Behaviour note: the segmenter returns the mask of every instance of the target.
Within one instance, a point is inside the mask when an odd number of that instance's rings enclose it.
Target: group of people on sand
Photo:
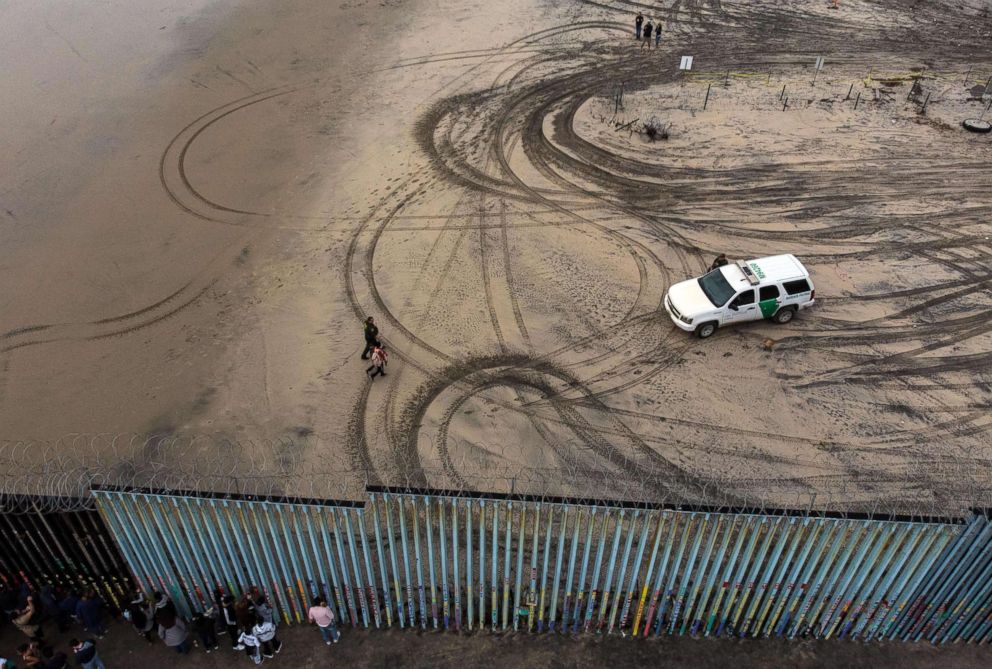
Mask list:
[[[373,381],[377,375],[386,376],[384,368],[388,360],[388,356],[382,343],[379,339],[379,331],[374,322],[374,318],[370,316],[365,320],[364,329],[365,346],[361,358],[364,360],[371,360],[372,364],[366,369],[366,373]]]
[[[660,47],[662,31],[662,25],[659,19],[653,24],[649,18],[646,23],[643,15],[639,13],[635,19],[635,39],[642,41],[641,48],[647,46],[650,50],[652,37],[654,38],[654,43],[656,48]]]

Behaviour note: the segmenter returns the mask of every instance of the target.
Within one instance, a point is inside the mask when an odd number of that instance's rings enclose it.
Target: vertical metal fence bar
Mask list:
[[[289,622],[279,592],[271,592],[271,583],[262,568],[252,540],[250,547],[250,552],[244,548],[244,541],[250,540],[253,534],[244,523],[239,501],[229,506],[229,501],[223,500],[222,505],[225,521],[237,543],[240,555],[244,558],[246,568],[251,580],[241,584],[242,593],[250,590],[251,586],[255,586],[268,593],[277,609],[282,611],[285,622]],[[250,554],[252,560],[247,559]]]
[[[325,581],[319,553],[316,548],[315,537],[310,527],[304,520],[304,505],[293,505],[287,511],[298,542],[306,577],[308,582],[308,592],[302,594],[304,607],[302,611],[304,623],[308,622],[309,608],[315,597],[322,596]]]
[[[376,584],[376,573],[372,564],[368,533],[365,522],[366,509],[355,509],[359,531],[359,535],[362,547],[363,560],[366,572],[369,606],[372,610],[376,628],[382,628],[379,594],[379,589]],[[387,587],[384,581],[383,588]]]
[[[527,506],[522,504],[520,507],[517,551],[516,576],[514,594],[514,609],[513,614],[514,618],[513,625],[515,631],[518,630],[520,615],[522,592],[522,584],[525,544],[525,531]]]
[[[619,573],[617,578],[613,605],[610,613],[607,630],[607,634],[612,634],[619,609],[621,600],[629,603],[630,588],[624,585],[631,552],[638,522],[641,518],[642,512],[636,509],[630,524]],[[647,524],[647,517],[642,523],[642,530],[646,530]],[[643,540],[640,545],[643,547]]]
[[[327,555],[322,554],[317,545],[317,533],[312,521],[308,507],[304,506],[299,509],[300,523],[306,527],[306,532],[309,538],[312,553],[316,567],[316,576],[319,580],[314,596],[324,597],[329,607],[334,607],[334,597],[331,584],[327,576],[324,565],[331,558]]]
[[[870,606],[873,596],[879,588],[880,581],[887,574],[892,573],[892,566],[897,548],[902,545],[912,529],[911,525],[907,523],[893,524],[892,535],[882,542],[885,549],[885,554],[872,562],[868,579],[860,585],[853,595],[850,607],[846,612],[842,612],[843,618],[843,624],[837,632],[838,638],[844,638],[865,618]],[[855,607],[853,601],[858,602]]]
[[[773,631],[778,636],[783,635],[795,616],[795,612],[802,597],[806,592],[807,583],[822,555],[823,548],[827,545],[828,541],[840,527],[840,523],[831,520],[821,519],[816,519],[813,535],[806,545],[806,549],[801,560],[797,562],[797,568],[790,577],[787,596],[769,624],[766,636],[770,636]],[[802,571],[798,572],[799,565],[803,566]],[[814,546],[813,539],[819,536]]]
[[[663,590],[668,564],[670,560],[680,519],[684,520],[687,526],[689,517],[681,513],[672,512],[669,518],[669,527],[662,559],[654,585],[647,614],[645,618],[643,636],[649,636],[650,634],[660,598],[663,596]]]
[[[572,599],[573,589],[573,581],[579,537],[581,522],[583,515],[582,510],[577,508],[575,514],[575,520],[570,548],[570,555],[567,571],[565,591],[561,623],[565,631],[568,631],[569,607]],[[591,524],[591,516],[587,512],[586,514]]]
[[[220,563],[227,592],[232,593],[239,592],[240,586],[236,577],[238,562],[237,556],[225,551],[223,546],[218,539],[218,528],[211,509],[216,500],[208,499],[205,505],[203,499],[198,498],[194,501],[189,499],[184,500],[190,516],[195,518],[197,523],[197,531],[202,534],[204,529],[215,554]]]
[[[858,590],[871,572],[872,568],[878,563],[879,554],[896,530],[898,526],[891,524],[887,527],[878,524],[873,527],[869,539],[863,542],[863,546],[854,562],[847,570],[847,576],[839,588],[831,606],[821,623],[818,635],[825,639],[829,639],[836,630],[840,622],[841,615],[850,611]]]
[[[755,615],[766,593],[770,592],[773,575],[789,538],[796,533],[797,524],[794,516],[787,519],[779,518],[769,536],[769,542],[775,535],[774,546],[769,554],[767,550],[762,553],[768,557],[763,575],[759,583],[749,585],[749,590],[746,598],[747,608],[744,616],[743,623],[734,625],[738,636],[743,637],[747,635],[754,621]],[[755,564],[755,577],[761,565],[760,560]]]
[[[211,604],[211,594],[214,589],[222,586],[222,579],[218,574],[217,569],[220,561],[211,555],[205,544],[200,543],[205,537],[205,533],[193,530],[196,521],[190,516],[184,513],[177,497],[170,497],[169,501],[176,521],[177,531],[181,541],[185,541],[189,549],[197,574],[204,585],[203,591],[205,608],[209,608]]]
[[[891,596],[892,584],[903,571],[903,567],[911,555],[918,553],[923,526],[913,523],[907,523],[908,536],[904,537],[899,544],[894,542],[892,548],[892,554],[900,556],[887,564],[887,568],[882,571],[885,579],[873,590],[869,590],[866,597],[867,610],[860,616],[850,633],[850,638],[859,638],[883,607],[883,603]]]
[[[447,500],[438,500],[439,541],[441,564],[442,619],[444,629],[448,631],[450,624],[450,605],[449,590],[448,567],[448,557],[446,527],[445,522],[446,512],[444,506]]]
[[[106,525],[121,548],[125,558],[135,576],[136,583],[147,596],[154,590],[158,589],[153,571],[148,567],[143,554],[138,548],[128,529],[123,525],[119,523],[109,495],[105,493],[95,494],[97,507],[103,518]]]
[[[578,585],[573,618],[573,634],[578,632],[583,607],[586,584],[587,570],[595,524],[597,508],[593,507],[590,511],[587,527],[587,532],[586,539],[583,546],[583,556]]]
[[[624,532],[626,510],[621,509],[618,518],[613,542],[611,546],[611,551],[606,574],[603,583],[602,593],[600,599],[599,613],[596,618],[596,627],[597,631],[601,630],[606,623],[606,612],[610,600],[613,578],[615,571],[618,551],[621,539]]]
[[[352,570],[354,577],[354,583],[353,587],[357,597],[361,611],[363,625],[367,630],[370,626],[369,607],[365,587],[362,577],[361,568],[356,547],[357,541],[356,541],[351,520],[351,516],[347,509],[337,509],[341,516],[343,517]]]
[[[895,623],[894,630],[898,630],[897,634],[905,641],[912,635],[934,600],[933,595],[941,586],[949,569],[953,569],[955,564],[960,564],[960,560],[973,546],[980,531],[979,520],[976,516],[967,525],[960,529],[953,542],[949,543],[936,563],[936,568],[932,569],[925,580],[916,589],[909,605]]]
[[[297,504],[286,504],[275,507],[280,521],[281,543],[285,544],[287,564],[290,574],[295,580],[299,597],[298,622],[307,622],[308,611],[311,599],[315,590],[315,579],[308,555],[303,533],[303,527],[296,522],[296,516]]]
[[[269,541],[263,522],[264,508],[260,505],[238,502],[237,507],[245,524],[245,535],[253,554],[259,562],[260,574],[264,575],[263,584],[270,584],[273,600],[282,611],[284,620],[288,624],[293,618],[292,603],[283,590],[283,580],[279,575],[269,548]],[[256,551],[256,542],[259,547]]]
[[[190,616],[191,607],[183,592],[185,585],[179,572],[168,560],[161,548],[163,542],[155,530],[155,526],[146,519],[141,507],[141,500],[136,496],[120,497],[127,502],[128,515],[141,525],[134,525],[143,536],[148,538],[152,547],[151,552],[155,556],[160,572],[167,578],[172,589],[172,598],[178,610],[185,616]],[[192,591],[189,595],[192,601]]]
[[[919,619],[911,633],[914,641],[918,641],[923,636],[928,634],[945,609],[947,600],[952,598],[959,584],[972,578],[980,552],[988,549],[990,535],[992,535],[992,524],[982,523],[980,519],[977,523],[981,529],[972,544],[968,549],[957,561],[944,577],[939,587],[935,590],[935,594],[929,595],[929,600]]]
[[[640,629],[640,624],[645,608],[659,549],[664,527],[668,518],[668,512],[660,512],[655,514],[657,517],[657,521],[654,540],[650,559],[644,575],[644,578],[632,626],[632,636],[636,637]]]
[[[382,605],[385,615],[385,626],[388,628],[392,626],[392,603],[390,589],[390,581],[387,574],[387,569],[383,546],[378,509],[379,505],[377,498],[373,493],[370,497],[366,512],[371,514],[373,522],[373,533],[379,568],[382,598]]]
[[[181,556],[177,558],[173,552],[176,540],[173,532],[162,516],[158,507],[158,503],[154,501],[147,495],[143,495],[139,498],[147,507],[149,516],[155,518],[157,526],[160,530],[162,539],[168,541],[171,535],[171,545],[167,545],[164,540],[162,543],[165,547],[175,566],[175,570],[184,585],[184,589],[188,596],[188,600],[183,603],[188,616],[200,607],[200,602],[197,591],[198,587],[189,572],[184,570],[187,565],[183,563]],[[165,556],[165,551],[160,551],[163,555],[162,561],[167,565],[171,561]],[[141,513],[140,503],[135,505]],[[164,532],[169,531],[169,536]]]
[[[430,513],[431,499],[425,496],[423,499],[423,503],[425,515],[425,525],[428,554],[428,563],[430,604],[433,629],[437,630],[439,626],[437,598],[436,578],[435,573],[435,562],[433,540],[433,527],[432,518]]]
[[[990,584],[992,584],[992,560],[988,560],[984,569],[959,599],[958,604],[949,613],[947,620],[947,627],[936,630],[930,640],[942,645],[948,641],[956,641],[959,637],[960,633],[976,614],[981,619],[988,611],[990,593]],[[987,551],[985,557],[991,557]]]
[[[457,510],[458,506],[457,500],[451,500],[452,526],[452,537],[453,557],[452,561],[454,586],[453,585],[454,605],[454,623],[456,631],[460,629],[462,615],[461,600],[461,583],[459,571],[459,542],[458,533],[459,519]]]
[[[465,507],[466,511],[466,596],[468,628],[470,632],[474,627],[473,565],[474,560],[473,543],[473,525],[472,521],[473,513],[473,506],[470,501],[466,501]]]
[[[874,613],[872,622],[863,635],[866,640],[884,637],[890,621],[894,622],[905,604],[905,600],[912,592],[918,579],[923,577],[926,568],[922,567],[942,551],[942,539],[947,536],[937,531],[931,526],[923,526],[919,542],[914,551],[906,556],[908,564],[901,566],[898,579],[882,599],[878,610]]]
[[[293,537],[287,529],[284,516],[288,505],[280,504],[272,505],[266,502],[265,506],[267,522],[272,544],[275,548],[287,592],[288,599],[294,603],[296,622],[302,622],[303,614],[307,607],[305,590],[298,569],[298,562]],[[274,523],[273,518],[278,518],[279,524],[278,529]]]
[[[352,581],[344,551],[344,538],[334,509],[327,509],[327,517],[329,518],[337,556],[337,567],[343,589],[351,623],[355,627],[359,626],[358,611],[358,605],[356,601],[355,585]],[[398,503],[402,508],[402,498],[397,498]],[[401,507],[401,525],[403,518],[404,511]],[[404,527],[403,532],[404,544],[406,536]],[[406,550],[404,556],[406,560]]]
[[[839,535],[831,547],[828,555],[821,565],[819,572],[809,588],[798,615],[789,632],[789,638],[795,638],[796,634],[804,633],[816,616],[816,612],[823,604],[816,605],[816,602],[821,601],[821,592],[823,597],[829,596],[829,585],[842,560],[838,559],[838,554],[844,555],[844,560],[858,540],[855,523],[844,522]]]
[[[509,626],[509,610],[510,606],[509,602],[510,584],[511,562],[512,531],[513,523],[513,501],[507,503],[506,514],[506,522],[504,540],[503,590],[502,599],[502,630],[506,631]]]
[[[761,524],[764,519],[751,515],[743,515],[737,531],[737,538],[731,555],[726,564],[720,590],[717,593],[708,620],[704,636],[709,636],[712,631],[715,636],[722,634],[727,614],[732,606],[740,581],[741,574],[749,559],[749,553],[758,537]],[[741,551],[747,546],[744,558],[740,559]]]
[[[391,509],[390,499],[388,495],[383,495],[382,500],[382,505],[385,512],[390,559],[392,570],[392,581],[394,589],[396,602],[398,622],[401,629],[405,628],[404,601],[401,590],[401,578],[396,555]],[[457,541],[457,531],[456,533],[456,543]]]
[[[413,513],[414,545],[414,563],[420,615],[420,625],[422,629],[426,629],[428,617],[427,611],[425,587],[423,578],[422,561],[420,546],[421,542],[420,537],[420,516],[416,502],[416,498],[411,496],[407,500]]]
[[[408,537],[406,526],[406,508],[403,497],[400,496],[396,498],[399,519],[401,538],[401,543],[403,550],[403,561],[404,565],[403,570],[407,604],[408,620],[410,627],[416,627],[416,608],[411,573],[409,556]]]
[[[600,529],[599,538],[592,579],[589,585],[588,594],[589,594],[584,617],[583,631],[588,632],[591,625],[593,614],[599,593],[598,586],[605,546],[608,540],[608,529],[609,521],[613,514],[612,510],[605,510],[602,523]]]
[[[535,611],[537,600],[537,573],[538,543],[540,528],[541,504],[537,503],[535,506],[534,523],[534,530],[532,538],[530,580],[530,584],[527,601],[529,613],[528,614],[528,632],[533,632],[535,619]]]
[[[212,525],[218,528],[220,537],[223,541],[223,545],[227,553],[232,559],[233,572],[236,580],[228,594],[236,597],[240,596],[243,588],[249,584],[250,579],[247,575],[249,571],[246,557],[243,551],[235,551],[230,537],[229,520],[225,507],[227,503],[212,499],[207,502],[205,514],[208,525]]]
[[[689,634],[694,636],[698,634],[701,630],[708,633],[708,618],[712,623],[713,613],[722,592],[722,588],[714,593],[717,581],[724,567],[724,562],[727,558],[727,550],[730,545],[730,540],[738,534],[737,517],[721,515],[721,520],[725,520],[722,526],[722,539],[714,557],[709,572],[709,576],[701,593]]]
[[[710,580],[719,568],[719,562],[711,560],[716,541],[722,530],[724,517],[720,514],[716,514],[700,561],[697,573],[692,580],[692,589],[684,609],[683,620],[679,633],[684,636],[688,633],[694,634],[696,629],[701,621],[701,617],[697,611],[697,601],[708,573],[710,573]]]
[[[537,629],[538,633],[544,632],[544,621],[549,564],[551,559],[551,539],[554,520],[555,505],[548,505],[547,521],[545,531],[545,538],[543,554],[540,593],[537,621]]]
[[[690,581],[698,581],[705,573],[706,562],[702,562],[697,570],[696,561],[701,543],[711,519],[711,514],[707,513],[702,517],[699,525],[696,530],[692,546],[684,567],[681,583],[675,596],[671,618],[668,627],[668,634],[674,634],[681,615],[684,615],[685,604]]]
[[[486,535],[486,507],[485,500],[479,500],[479,541],[478,552],[479,556],[478,579],[478,625],[481,632],[485,627],[485,610],[486,589],[485,585]]]
[[[336,606],[337,618],[342,623],[349,618],[348,610],[344,595],[343,583],[339,579],[333,551],[331,545],[327,521],[322,508],[307,508],[307,515],[313,525],[319,528],[323,547],[323,562],[327,567],[332,583],[327,587],[333,587],[334,598],[328,598],[329,606],[333,601]]]
[[[786,553],[778,562],[778,567],[770,587],[764,595],[764,604],[761,608],[754,625],[748,630],[752,637],[762,636],[762,631],[769,620],[769,614],[773,605],[778,601],[783,601],[787,593],[781,590],[784,583],[786,571],[791,564],[802,539],[806,537],[810,522],[810,518],[804,518],[801,524],[790,524],[788,528],[791,541]]]
[[[563,559],[567,533],[567,527],[571,509],[569,506],[565,506],[561,509],[559,528],[554,575],[550,602],[549,619],[549,630],[554,633],[558,607],[557,606]]]
[[[677,551],[674,558],[660,606],[658,607],[657,619],[654,626],[654,635],[660,635],[665,621],[665,614],[668,608],[669,601],[673,598],[675,583],[679,574],[689,537],[696,526],[698,516],[696,512],[692,512],[687,517]]]
[[[975,555],[969,568],[960,575],[955,584],[941,599],[941,605],[933,619],[923,630],[923,634],[931,643],[936,643],[944,636],[948,626],[952,624],[953,620],[962,614],[964,608],[977,593],[988,587],[988,578],[992,561],[992,552],[987,538],[981,551]]]
[[[280,537],[275,528],[272,517],[275,512],[269,502],[263,502],[260,506],[256,505],[258,513],[254,514],[259,533],[259,542],[273,578],[274,588],[281,584],[285,589],[286,603],[287,607],[286,611],[289,616],[299,622],[302,616],[299,610],[299,605],[295,600],[296,591],[293,578],[289,574],[283,554]],[[273,547],[278,558],[278,563],[273,557]]]
[[[492,505],[493,509],[493,521],[492,523],[490,571],[491,569],[491,597],[490,601],[491,631],[497,631],[498,623],[498,542],[499,514],[500,502],[494,501]]]
[[[731,633],[740,636],[740,626],[741,617],[754,591],[759,573],[774,539],[780,535],[778,531],[784,518],[779,517],[774,519],[766,518],[766,532],[760,548],[756,555],[750,559],[750,565],[743,590],[731,624]]]

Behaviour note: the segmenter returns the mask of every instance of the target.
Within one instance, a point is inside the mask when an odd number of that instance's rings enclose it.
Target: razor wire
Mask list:
[[[350,449],[306,435],[268,441],[238,440],[216,435],[70,435],[54,441],[0,441],[0,507],[4,512],[67,511],[93,508],[90,491],[94,486],[121,489],[152,489],[279,500],[366,500],[366,486],[376,485],[415,490],[443,490],[453,494],[525,496],[530,499],[593,499],[678,508],[698,507],[765,510],[788,509],[810,513],[829,512],[950,518],[966,515],[970,509],[992,507],[992,488],[987,468],[974,459],[939,459],[881,475],[866,473],[824,476],[792,476],[725,466],[701,472],[647,462],[622,469],[609,457],[592,467],[574,461],[555,467],[532,467],[510,464],[473,466],[464,455],[456,462],[393,454],[393,462],[359,465]]]

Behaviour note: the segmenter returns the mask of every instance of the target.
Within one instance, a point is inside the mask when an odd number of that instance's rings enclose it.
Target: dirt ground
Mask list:
[[[285,648],[271,660],[265,660],[261,666],[311,668],[333,666],[351,666],[372,669],[437,669],[467,667],[483,669],[513,666],[590,669],[608,666],[638,667],[657,666],[714,668],[726,668],[728,654],[732,654],[734,668],[843,669],[893,667],[909,669],[933,667],[937,663],[949,669],[984,668],[988,663],[988,648],[972,646],[933,647],[926,644],[864,644],[844,642],[702,640],[678,637],[644,641],[618,638],[573,638],[558,636],[531,637],[523,635],[500,636],[483,633],[460,635],[413,631],[365,632],[343,631],[340,643],[326,647],[315,629],[292,627],[278,632]],[[225,637],[220,637],[221,649],[207,655],[198,647],[181,660],[161,643],[149,646],[126,627],[117,624],[99,644],[99,652],[108,669],[171,666],[194,669],[253,665],[248,659],[225,646]],[[22,641],[17,631],[7,627],[0,638],[3,657],[8,657]],[[61,650],[75,633],[55,637],[54,648]]]
[[[882,505],[951,512],[988,499],[992,466],[991,136],[962,131],[960,121],[983,110],[992,22],[986,2],[897,0],[728,1],[508,0],[501,3],[403,0],[294,0],[273,5],[224,0],[156,0],[75,5],[49,0],[16,0],[0,6],[0,81],[6,96],[0,111],[0,434],[17,466],[87,467],[124,480],[149,458],[178,486],[222,486],[209,472],[265,478],[279,492],[349,495],[367,482],[484,490],[848,508]],[[736,258],[795,252],[811,269],[819,305],[787,326],[760,323],[728,328],[702,342],[673,327],[660,305],[669,284],[700,273],[721,250]],[[392,355],[386,378],[370,383],[363,374],[361,321],[374,315]],[[630,33],[638,10],[665,26],[661,47],[645,49]],[[652,118],[669,129],[669,139],[652,143],[641,130]],[[677,72],[680,55],[696,57],[688,77]],[[818,54],[827,66],[812,79]]]

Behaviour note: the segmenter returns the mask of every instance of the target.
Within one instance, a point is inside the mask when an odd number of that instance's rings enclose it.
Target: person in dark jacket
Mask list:
[[[714,260],[710,268],[710,271],[714,270],[720,267],[727,265],[729,262],[725,253],[720,253]]]
[[[653,25],[649,19],[643,29],[643,33],[644,39],[640,48],[644,48],[646,45],[650,50],[653,30]]]
[[[103,638],[106,630],[103,624],[104,612],[103,608],[104,606],[103,602],[92,589],[84,595],[77,605],[76,614],[81,621],[87,631],[99,638]]]
[[[254,603],[254,607],[256,614],[262,618],[266,622],[275,624],[274,616],[274,612],[272,608],[268,603],[265,596],[261,594],[259,594]]]
[[[644,21],[643,15],[639,13],[635,19],[635,38],[639,40],[641,39],[642,25]]]
[[[217,650],[219,646],[215,629],[215,625],[212,608],[203,613],[196,613],[192,619],[192,625],[200,639],[206,652],[209,653],[213,650]]]
[[[244,650],[244,646],[239,640],[240,634],[235,606],[235,598],[231,595],[225,595],[222,601],[222,608],[220,612],[220,617],[223,622],[231,641],[232,650]]]
[[[154,610],[156,614],[160,611],[165,611],[169,613],[173,616],[177,615],[177,611],[175,605],[170,598],[160,591],[156,591],[153,593],[154,605]]]
[[[96,650],[96,643],[91,638],[81,642],[77,639],[72,639],[70,642],[74,655],[75,662],[83,669],[106,669]]]
[[[374,322],[374,318],[370,316],[365,320],[364,328],[365,348],[361,356],[363,360],[367,360],[369,357],[373,348],[378,345],[378,329]]]
[[[154,615],[153,610],[148,604],[141,592],[136,592],[129,602],[126,609],[127,617],[138,634],[142,636],[148,643],[152,643],[152,635],[154,628]]]
[[[66,654],[62,652],[55,652],[53,648],[48,646],[41,647],[41,663],[35,666],[39,669],[69,669],[68,659]]]
[[[63,614],[70,619],[77,619],[77,608],[80,601],[77,591],[70,591],[66,596],[59,604],[60,614]]]

